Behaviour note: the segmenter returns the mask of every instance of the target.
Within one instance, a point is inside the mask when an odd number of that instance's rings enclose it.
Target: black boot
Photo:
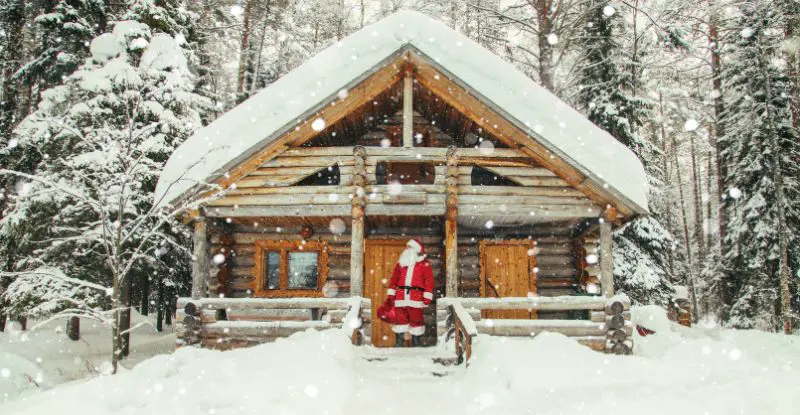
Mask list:
[[[422,336],[413,336],[412,334],[412,347],[421,347],[421,342]]]
[[[404,337],[405,333],[395,333],[395,338],[396,342],[395,347],[403,347],[405,346],[405,342]]]

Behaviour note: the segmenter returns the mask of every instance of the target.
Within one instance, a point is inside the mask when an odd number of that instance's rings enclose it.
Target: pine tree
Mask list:
[[[800,144],[791,123],[791,110],[789,100],[789,79],[784,65],[780,64],[780,46],[785,16],[768,1],[757,0],[739,3],[739,15],[732,30],[738,36],[726,59],[728,63],[724,76],[727,134],[721,139],[722,157],[727,166],[725,208],[729,220],[724,242],[726,272],[724,289],[728,324],[735,327],[774,330],[791,321],[789,275],[798,265],[797,239],[800,215],[800,169],[796,161],[800,155]]]
[[[672,271],[668,265],[667,254],[675,243],[671,234],[661,222],[662,207],[658,191],[663,185],[663,173],[653,161],[661,152],[637,133],[647,116],[648,103],[632,93],[641,87],[637,78],[638,68],[622,64],[621,46],[615,39],[620,30],[621,18],[609,1],[595,0],[587,5],[587,17],[581,42],[584,53],[584,62],[581,73],[581,87],[578,100],[586,110],[591,121],[607,131],[632,150],[644,163],[651,190],[649,197],[651,216],[636,219],[616,231],[614,237],[614,275],[617,288],[629,294],[634,300],[645,303],[665,303],[673,291],[671,283]]]
[[[113,32],[100,35],[90,43],[91,57],[61,84],[45,91],[39,109],[25,119],[15,131],[21,146],[36,148],[43,155],[33,174],[5,171],[24,179],[12,202],[11,209],[0,225],[0,240],[26,240],[37,249],[14,265],[21,274],[12,283],[12,302],[25,297],[27,303],[13,305],[30,309],[37,305],[36,291],[27,296],[19,296],[22,289],[34,286],[44,269],[56,269],[78,287],[108,287],[111,297],[95,289],[91,298],[78,301],[66,290],[63,307],[75,312],[110,305],[114,313],[114,363],[126,347],[118,330],[130,305],[128,287],[131,278],[145,274],[166,274],[173,266],[161,260],[167,253],[183,246],[172,232],[182,228],[173,224],[174,216],[153,207],[152,195],[162,166],[171,153],[200,123],[200,112],[207,107],[207,100],[192,92],[194,87],[187,60],[176,39],[166,33],[155,33],[148,25],[135,21],[120,21],[114,27]],[[29,226],[39,227],[33,233]]]

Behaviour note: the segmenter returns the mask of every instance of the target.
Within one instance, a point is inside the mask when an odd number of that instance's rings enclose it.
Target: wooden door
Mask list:
[[[480,243],[481,266],[480,271],[480,297],[526,297],[531,293],[536,294],[535,258],[533,254],[533,241],[527,240],[503,240],[499,241],[485,240]],[[486,310],[481,313],[482,318],[507,319],[523,319],[536,318],[536,312],[525,310]]]
[[[377,318],[377,308],[386,300],[386,290],[396,263],[405,247],[407,240],[366,240],[364,258],[365,271],[364,280],[364,296],[371,299],[372,332],[371,336],[373,345],[377,347],[391,347],[395,345],[395,335],[391,330],[391,326]]]

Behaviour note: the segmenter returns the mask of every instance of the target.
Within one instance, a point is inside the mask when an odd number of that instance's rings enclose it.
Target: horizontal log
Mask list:
[[[324,194],[306,194],[284,195],[246,195],[228,196],[206,203],[206,206],[223,206],[242,205],[261,206],[284,205],[346,205],[349,209],[351,202],[351,193],[326,193]]]
[[[335,157],[327,156],[315,156],[311,157],[299,156],[288,156],[282,155],[268,161],[261,165],[261,167],[317,167],[324,168],[338,164],[340,166],[352,166],[354,163],[354,159],[352,153],[348,156],[339,156]]]
[[[578,337],[571,337],[579,343],[590,348],[590,349],[601,352],[605,351],[607,340],[604,336],[582,336]]]
[[[581,320],[524,320],[502,319],[486,319],[475,322],[479,333],[485,334],[507,336],[522,336],[526,337],[538,335],[543,332],[554,332],[569,336],[605,336],[605,331],[603,325],[589,321]]]
[[[459,205],[459,216],[483,216],[491,218],[493,217],[514,216],[536,216],[546,218],[595,218],[601,213],[601,209],[593,205],[589,206],[575,205],[530,205],[508,204],[501,208],[497,208],[487,209],[487,206],[466,204],[467,205]]]
[[[464,307],[468,309],[473,308],[483,310],[509,310],[518,309],[554,311],[565,310],[605,310],[606,299],[601,297],[587,296],[570,296],[548,297],[534,297],[508,297],[499,299],[495,298],[478,298],[474,299],[454,298],[441,298],[437,304],[437,307],[442,307],[454,301],[460,301]]]
[[[194,299],[183,297],[178,299],[178,307],[183,308],[187,303],[192,302],[200,309],[205,310],[228,309],[228,308],[245,310],[262,309],[307,309],[314,308],[337,309],[346,309],[349,305],[350,298],[341,299],[323,298],[243,298],[239,299],[223,298],[210,298]],[[370,307],[370,300],[366,298],[362,298],[362,308],[366,308]]]
[[[328,217],[332,216],[337,217],[350,216],[351,212],[351,206],[349,205],[310,205],[298,206],[294,205],[284,206],[239,206],[238,208],[224,207],[211,207],[205,209],[205,216],[210,217],[283,217],[287,216],[294,217],[306,217],[321,216]]]
[[[511,186],[473,186],[468,184],[458,185],[458,195],[465,195],[479,194],[488,195],[517,196],[542,196],[565,197],[585,197],[585,195],[576,189],[569,187],[558,188],[554,187],[533,187]]]
[[[381,156],[404,155],[416,156],[418,154],[425,156],[429,156],[445,157],[449,148],[425,147],[414,147],[410,148],[400,147],[388,147],[364,146],[368,158],[372,156]],[[343,146],[341,147],[300,147],[287,149],[281,156],[304,157],[320,157],[339,156],[352,157],[354,147],[350,146]],[[519,150],[495,148],[490,154],[484,154],[486,150],[482,150],[471,148],[461,148],[456,151],[460,158],[478,157],[483,158],[514,158],[525,157]]]
[[[485,205],[489,206],[506,205],[513,202],[513,205],[537,206],[558,205],[571,205],[582,206],[587,208],[595,206],[588,198],[570,197],[540,196],[516,196],[512,197],[500,195],[466,194],[458,196],[459,206],[466,205]]]
[[[572,267],[574,262],[573,256],[569,255],[542,255],[541,253],[535,257],[536,263],[540,268],[547,266],[567,266]]]
[[[591,321],[598,322],[605,322],[608,316],[604,311],[592,311],[590,315]],[[630,311],[625,311],[622,315],[626,321],[630,321],[631,317]]]

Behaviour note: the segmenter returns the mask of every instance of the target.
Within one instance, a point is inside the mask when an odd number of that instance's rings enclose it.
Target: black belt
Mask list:
[[[413,286],[398,286],[399,289],[402,289],[408,291],[408,290],[412,290],[425,291],[424,288]]]

